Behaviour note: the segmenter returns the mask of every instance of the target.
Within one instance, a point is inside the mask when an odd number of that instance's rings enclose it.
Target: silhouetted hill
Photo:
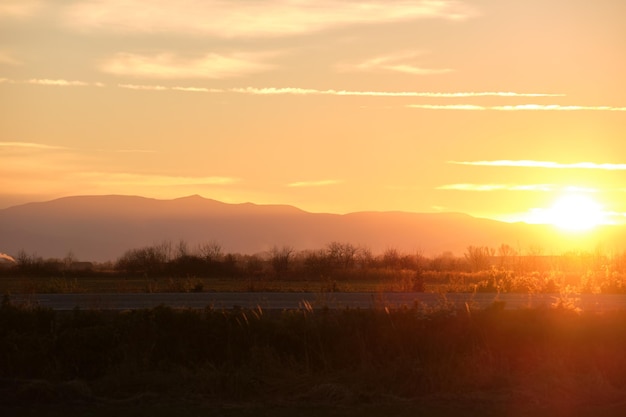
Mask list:
[[[624,243],[625,227],[609,227],[597,231],[586,242],[569,235],[565,239],[550,227],[522,224],[511,224],[454,213],[360,212],[343,215],[306,212],[294,207],[283,205],[229,204],[197,196],[192,196],[170,200],[162,200],[133,196],[110,195],[68,197],[46,202],[24,204],[0,210],[0,251],[12,255],[21,250],[44,257],[63,257],[71,250],[78,259],[98,261],[115,260],[127,250],[170,240],[174,243],[184,239],[191,250],[199,243],[214,241],[220,243],[226,252],[255,253],[266,251],[275,245],[289,245],[298,250],[322,248],[332,241],[347,242],[368,247],[376,254],[390,247],[407,252],[418,250],[428,256],[448,251],[461,255],[469,245],[497,247],[503,242],[523,251],[532,246],[542,248],[546,254],[555,253],[582,245],[603,245],[603,250],[612,250]]]

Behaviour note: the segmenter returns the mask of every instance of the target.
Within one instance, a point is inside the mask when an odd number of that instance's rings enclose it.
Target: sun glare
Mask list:
[[[553,225],[565,231],[577,232],[590,230],[605,222],[605,214],[601,205],[597,202],[587,195],[577,194],[568,194],[557,199],[552,206],[545,211],[545,222]]]

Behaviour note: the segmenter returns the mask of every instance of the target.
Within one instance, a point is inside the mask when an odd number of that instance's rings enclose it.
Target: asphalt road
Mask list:
[[[560,301],[559,294],[505,294],[483,293],[474,294],[464,293],[449,293],[444,295],[433,293],[319,293],[211,292],[209,293],[122,293],[100,294],[53,294],[13,295],[10,300],[17,303],[32,303],[58,310],[71,310],[77,307],[81,309],[119,310],[151,308],[162,305],[178,308],[204,308],[209,306],[218,309],[248,308],[275,309],[315,309],[328,307],[332,309],[355,308],[396,308],[418,304],[428,307],[442,306],[448,303],[458,306],[468,305],[474,308],[484,308],[496,301],[503,301],[506,309],[549,307]],[[626,309],[626,295],[601,295],[585,294],[567,297],[563,300],[585,311],[604,311]]]

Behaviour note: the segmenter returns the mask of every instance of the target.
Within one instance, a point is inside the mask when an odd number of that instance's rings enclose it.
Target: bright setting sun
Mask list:
[[[557,198],[551,207],[533,213],[532,223],[542,223],[551,224],[565,231],[574,232],[589,231],[599,225],[606,223],[606,215],[601,204],[600,204],[591,197],[583,194],[567,194]]]

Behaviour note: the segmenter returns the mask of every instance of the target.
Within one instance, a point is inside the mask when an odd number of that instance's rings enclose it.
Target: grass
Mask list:
[[[398,402],[379,404],[370,404],[350,406],[308,405],[270,405],[248,404],[221,405],[201,404],[160,404],[130,405],[92,405],[56,406],[17,408],[0,408],[1,413],[15,417],[109,417],[113,415],[121,417],[132,416],[161,417],[182,415],[190,417],[296,417],[413,417],[417,416],[440,417],[460,416],[473,417],[505,416],[514,417],[545,417],[566,416],[589,417],[619,417],[623,415],[625,405],[602,405],[576,410],[526,407],[522,406],[516,409],[506,406],[494,406],[486,407],[474,404],[457,403],[456,405],[445,404],[441,401],[432,403]]]
[[[130,293],[163,292],[308,292],[320,293],[341,292],[409,292],[414,291],[437,292],[479,292],[524,293],[528,294],[569,292],[576,293],[589,293],[622,294],[626,293],[626,273],[608,270],[592,272],[567,273],[556,270],[524,272],[492,268],[487,270],[474,272],[454,271],[421,271],[418,278],[416,272],[411,270],[368,269],[342,271],[333,277],[303,278],[293,275],[280,279],[272,275],[260,277],[219,277],[173,276],[143,277],[110,272],[82,276],[42,275],[22,275],[5,271],[0,278],[0,292],[25,294],[44,293]]]
[[[201,292],[310,292],[331,292],[335,291],[356,292],[402,291],[402,284],[385,283],[375,279],[362,279],[338,282],[328,282],[317,280],[285,280],[269,279],[259,280],[224,278],[157,278],[117,277],[87,277],[69,278],[47,277],[25,277],[11,276],[0,279],[0,292],[13,294],[58,293],[134,293],[157,292],[194,292],[197,288],[201,288]],[[434,290],[438,286],[432,285],[429,289]]]
[[[88,310],[58,312],[36,307],[18,307],[5,302],[0,309],[0,403],[5,415],[122,415],[172,415],[185,410],[185,415],[361,415],[478,415],[618,415],[626,409],[626,332],[626,311],[600,314],[580,313],[564,308],[525,310],[504,310],[498,303],[484,310],[457,309],[453,307],[358,310],[296,310],[270,313],[258,309],[233,311],[174,309],[166,307],[120,312]]]

